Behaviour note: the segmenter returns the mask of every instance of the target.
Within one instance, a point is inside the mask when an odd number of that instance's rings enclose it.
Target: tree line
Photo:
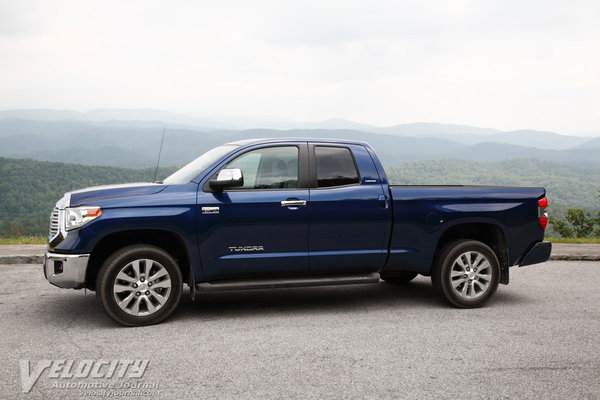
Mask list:
[[[391,184],[459,184],[541,186],[546,187],[552,218],[546,233],[557,236],[600,235],[597,227],[600,223],[595,216],[600,210],[600,201],[598,194],[600,187],[600,171],[575,168],[532,159],[523,159],[491,163],[462,160],[439,160],[419,161],[400,164],[385,168]],[[151,182],[154,178],[155,168],[135,169],[101,166],[92,166],[21,159],[0,158],[0,237],[13,237],[25,235],[47,235],[50,214],[56,202],[66,192],[90,186],[132,182]],[[162,179],[174,171],[176,167],[159,168],[158,179]]]
[[[50,214],[56,203],[66,192],[91,186],[133,182],[149,182],[153,180],[155,172],[155,168],[141,169],[133,169],[99,166],[86,166],[82,165],[39,161],[28,159],[18,159],[0,158],[0,237],[10,237],[35,235],[42,236],[48,233]],[[159,168],[158,179],[162,179],[173,172],[176,168]]]

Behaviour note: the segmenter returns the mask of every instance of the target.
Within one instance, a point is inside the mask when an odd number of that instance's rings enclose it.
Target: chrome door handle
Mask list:
[[[286,207],[296,207],[305,206],[307,202],[306,200],[283,200],[285,201],[281,201],[281,206]]]

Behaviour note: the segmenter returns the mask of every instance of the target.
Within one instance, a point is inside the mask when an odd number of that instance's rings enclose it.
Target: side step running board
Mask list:
[[[282,288],[288,288],[314,286],[324,286],[335,285],[354,284],[377,283],[380,278],[379,273],[375,272],[366,274],[344,275],[326,276],[291,278],[269,279],[260,279],[252,280],[204,282],[196,284],[196,289],[200,291],[244,290],[255,289]]]

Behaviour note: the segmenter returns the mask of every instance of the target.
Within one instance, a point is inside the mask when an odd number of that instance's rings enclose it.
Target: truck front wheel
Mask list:
[[[481,242],[473,240],[458,240],[446,244],[441,250],[436,258],[431,275],[433,286],[443,299],[453,305],[462,308],[478,307],[484,303],[491,297],[498,287],[500,271],[498,258],[488,246]]]
[[[136,245],[125,247],[116,251],[104,262],[99,272],[96,282],[96,294],[108,315],[118,323],[128,326],[140,326],[158,323],[168,317],[174,310],[178,304],[182,293],[182,276],[176,262],[171,255],[158,247],[146,245]]]

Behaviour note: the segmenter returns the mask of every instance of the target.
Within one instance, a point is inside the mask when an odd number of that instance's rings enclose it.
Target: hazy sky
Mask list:
[[[205,117],[221,117],[226,115],[269,116],[308,121],[342,118],[381,126],[420,121],[465,124],[509,130],[523,127],[565,133],[600,132],[600,1],[507,0],[449,1],[326,1],[174,1],[46,1],[0,0],[0,109],[41,108],[84,110],[96,108],[155,108]]]

